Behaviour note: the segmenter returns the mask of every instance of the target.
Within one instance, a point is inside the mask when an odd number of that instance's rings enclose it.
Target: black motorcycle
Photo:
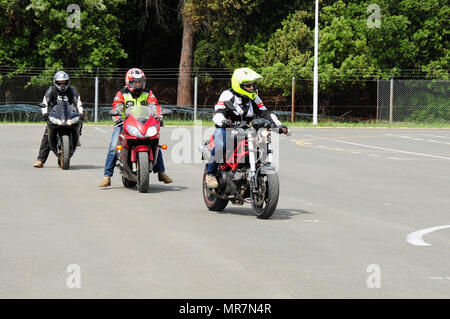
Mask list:
[[[73,155],[76,149],[79,138],[81,121],[81,117],[76,108],[69,105],[69,103],[65,101],[59,101],[48,114],[47,124],[49,144],[51,151],[58,157],[58,164],[64,171],[70,168],[70,159]]]

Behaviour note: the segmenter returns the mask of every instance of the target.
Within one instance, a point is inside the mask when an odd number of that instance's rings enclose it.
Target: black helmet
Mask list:
[[[63,71],[58,71],[54,76],[54,84],[57,89],[62,92],[66,91],[68,86],[69,86],[69,77],[67,73]]]

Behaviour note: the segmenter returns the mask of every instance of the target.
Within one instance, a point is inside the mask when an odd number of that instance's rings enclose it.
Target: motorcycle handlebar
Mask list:
[[[246,129],[250,127],[250,126],[247,122],[243,122],[237,121],[233,122],[229,121],[231,122],[225,123],[225,128],[241,128]],[[288,136],[290,136],[290,134],[287,127],[282,125],[283,126],[279,126],[277,125],[273,124],[269,127],[266,128],[271,130],[276,129],[274,131],[280,134],[285,134]]]

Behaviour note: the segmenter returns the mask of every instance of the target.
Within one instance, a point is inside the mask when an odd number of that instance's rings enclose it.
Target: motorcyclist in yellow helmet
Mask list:
[[[222,92],[215,106],[215,111],[212,119],[216,127],[214,134],[214,142],[215,146],[212,150],[206,173],[207,173],[206,180],[208,187],[217,188],[218,184],[216,177],[218,169],[218,164],[215,158],[215,153],[222,155],[226,145],[226,129],[231,123],[243,120],[251,122],[255,115],[266,119],[279,128],[280,132],[287,133],[287,127],[282,125],[277,116],[267,109],[258,95],[256,86],[256,82],[263,77],[249,68],[239,68],[234,71],[231,80],[232,87]],[[226,107],[225,103],[233,103],[235,110],[233,111]]]

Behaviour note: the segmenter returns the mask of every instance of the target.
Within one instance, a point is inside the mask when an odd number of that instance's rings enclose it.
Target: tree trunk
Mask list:
[[[194,39],[194,35],[192,22],[191,18],[187,16],[183,16],[183,30],[182,45],[179,68],[179,73],[177,95],[177,106],[193,106],[192,95],[192,78],[191,80],[193,61]]]

